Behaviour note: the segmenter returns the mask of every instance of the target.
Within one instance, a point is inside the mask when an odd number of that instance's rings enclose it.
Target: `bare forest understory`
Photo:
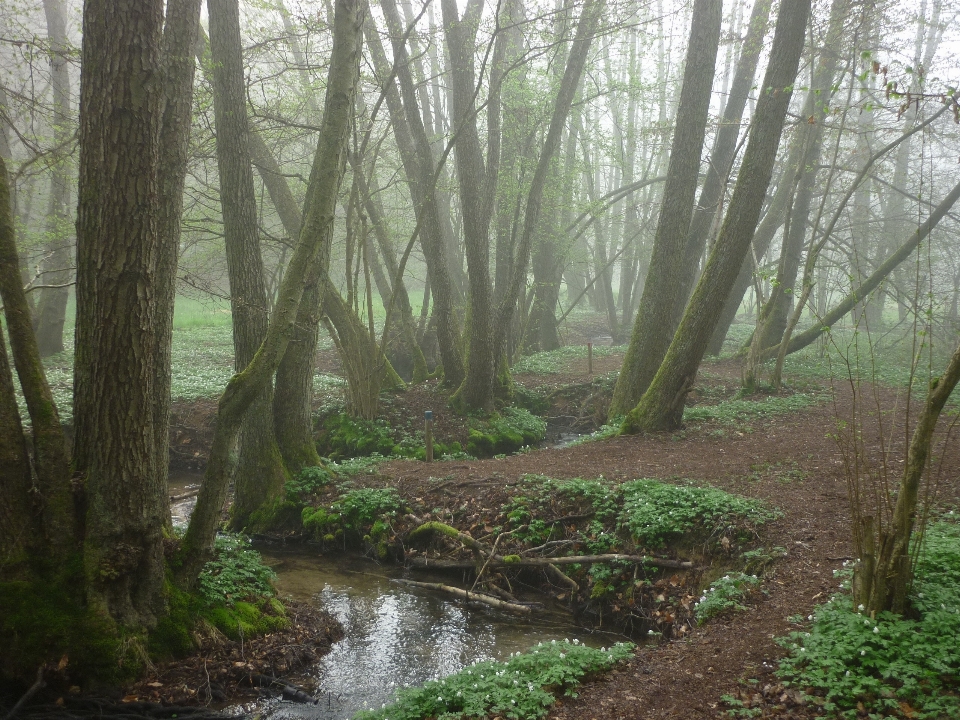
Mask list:
[[[853,555],[844,455],[834,437],[839,418],[850,419],[854,396],[850,384],[840,382],[823,388],[823,402],[803,409],[732,425],[713,422],[690,423],[677,433],[618,437],[570,447],[551,447],[494,459],[429,463],[399,460],[380,465],[376,474],[354,476],[356,487],[394,487],[411,513],[394,528],[398,536],[415,528],[418,518],[435,518],[491,545],[490,526],[504,521],[500,509],[521,491],[524,475],[619,481],[650,477],[670,482],[689,480],[769,503],[784,515],[766,524],[750,542],[661,548],[659,556],[693,560],[694,570],[660,570],[636,597],[574,603],[570,609],[586,626],[633,630],[635,635],[650,628],[662,633],[662,640],[642,644],[629,664],[585,684],[577,698],[559,701],[550,718],[726,718],[723,696],[733,696],[765,717],[814,718],[819,705],[803,699],[799,690],[782,687],[774,673],[783,650],[774,640],[798,628],[787,619],[805,616],[840,589],[834,574]],[[594,358],[593,376],[588,375],[586,359],[573,359],[562,374],[516,376],[519,385],[549,393],[553,406],[542,415],[581,432],[589,432],[603,416],[611,387],[600,379],[618,369],[621,355]],[[786,554],[760,567],[763,585],[748,598],[746,611],[721,615],[698,627],[691,609],[702,589],[726,569],[742,569],[741,552],[758,546],[786,548]],[[443,394],[433,381],[387,398],[383,413],[389,422],[422,417],[425,409],[435,410],[438,438],[464,439],[467,422],[444,409]],[[214,403],[196,403],[176,408],[171,434],[174,464],[202,467],[204,443]],[[875,469],[883,463],[876,411],[902,410],[905,396],[891,389],[861,386],[868,414],[864,419],[864,462]],[[689,404],[707,404],[735,393],[742,377],[739,359],[706,363]],[[167,700],[200,699],[202,686],[210,687],[202,662],[192,661],[163,670],[191,692],[176,694],[145,681],[132,691]],[[960,491],[955,475],[960,465],[960,445],[953,437],[939,460],[941,501],[955,507]],[[460,543],[441,538],[420,551],[407,549],[405,563],[422,562],[423,556],[469,559]],[[522,599],[537,600],[537,590],[567,601],[571,588],[549,582],[541,571],[539,589],[515,590]],[[900,425],[886,458],[892,479],[900,477],[905,433]],[[327,643],[337,632],[320,623]],[[225,670],[221,688],[236,687]],[[450,585],[471,581],[452,573]],[[229,651],[219,656],[227,664],[236,664]],[[335,357],[320,360],[335,372]],[[291,532],[286,541],[301,539],[304,534]]]

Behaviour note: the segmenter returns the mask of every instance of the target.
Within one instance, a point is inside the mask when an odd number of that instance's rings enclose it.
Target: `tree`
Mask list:
[[[263,263],[260,247],[253,174],[250,160],[245,88],[243,74],[238,0],[210,0],[210,40],[220,193],[231,300],[235,354],[235,369],[239,372],[250,363],[265,337],[268,321],[268,306]],[[235,500],[231,510],[231,524],[237,528],[245,527],[252,513],[280,493],[286,476],[283,460],[277,443],[272,416],[273,384],[272,379],[263,388],[244,420],[240,437],[239,456],[234,480],[236,489]]]
[[[219,401],[216,427],[208,464],[196,507],[182,544],[177,579],[182,586],[192,586],[211,552],[230,480],[230,452],[236,440],[244,416],[258,396],[270,382],[285,353],[302,298],[305,281],[315,265],[326,267],[338,193],[345,165],[347,146],[358,78],[363,19],[361,0],[338,0],[335,7],[334,43],[329,70],[323,118],[314,160],[304,219],[297,245],[280,285],[264,341],[248,365],[232,377]]]
[[[614,391],[609,411],[610,416],[622,415],[631,409],[647,388],[662,360],[679,318],[678,307],[682,306],[684,260],[698,178],[722,20],[722,2],[718,0],[697,0],[694,5],[686,62],[669,165],[650,266],[633,329],[632,335]]]
[[[797,0],[781,5],[769,62],[758,101],[737,183],[716,243],[664,359],[651,384],[638,403],[628,414],[623,425],[623,432],[651,431],[673,429],[680,425],[686,397],[690,390],[724,302],[735,280],[754,233],[769,182],[804,43],[804,36],[811,0]]]
[[[84,548],[88,603],[96,610],[130,627],[151,627],[165,611],[163,540],[168,513],[166,487],[160,484],[155,443],[153,405],[156,379],[152,360],[159,352],[157,264],[161,250],[159,173],[162,100],[157,74],[161,65],[163,4],[160,0],[87,0],[84,10],[80,116],[80,159],[77,232],[77,315],[74,402],[75,429],[74,467],[83,476],[87,505]]]
[[[53,142],[58,149],[51,174],[47,216],[47,231],[48,239],[45,255],[43,282],[34,320],[39,348],[44,357],[60,352],[64,349],[63,334],[73,262],[73,244],[69,233],[70,215],[68,210],[69,194],[69,163],[65,148],[73,132],[70,110],[70,83],[68,57],[70,49],[66,31],[66,14],[61,0],[44,0],[43,4],[50,44],[51,66],[50,82],[53,98]]]

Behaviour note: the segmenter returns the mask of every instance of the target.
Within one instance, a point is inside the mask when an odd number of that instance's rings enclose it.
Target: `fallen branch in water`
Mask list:
[[[532,610],[530,606],[506,601],[483,594],[469,591],[459,588],[438,583],[430,583],[399,579],[394,579],[393,582],[442,592],[469,601],[476,601],[490,606],[497,609],[524,614],[530,614]]]
[[[579,564],[593,564],[609,562],[628,562],[666,568],[683,569],[693,569],[695,563],[656,557],[620,554],[609,554],[605,555],[594,555],[530,558],[515,556],[499,556],[490,559],[489,567],[519,567]],[[409,567],[416,569],[469,569],[477,567],[473,562],[416,557],[408,559]]]

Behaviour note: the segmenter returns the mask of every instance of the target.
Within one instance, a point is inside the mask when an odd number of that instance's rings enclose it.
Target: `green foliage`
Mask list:
[[[317,466],[303,467],[298,476],[287,481],[284,486],[284,490],[286,495],[291,498],[312,495],[327,486],[332,481],[332,475],[326,468]]]
[[[322,422],[317,438],[318,451],[324,456],[342,462],[351,458],[369,456],[425,459],[425,441],[422,431],[402,432],[382,419],[370,421],[340,413],[326,416]],[[462,446],[456,441],[446,444],[435,440],[433,446],[436,459],[447,455],[456,455],[462,452]]]
[[[588,349],[586,345],[570,345],[553,350],[536,353],[522,357],[511,369],[514,374],[533,374],[540,375],[557,374],[568,372],[570,361],[576,359],[586,360],[588,355]],[[594,345],[593,350],[594,357],[602,357],[625,352],[625,346],[612,347]]]
[[[197,591],[200,598],[209,606],[220,604],[230,606],[239,601],[254,598],[273,597],[274,591],[272,583],[277,576],[263,561],[259,553],[249,548],[249,540],[242,535],[222,534],[217,537],[215,545],[215,558],[205,565],[198,578]]]
[[[546,433],[546,423],[523,408],[508,407],[485,421],[475,421],[469,433],[467,452],[478,457],[487,457],[500,453],[512,452],[523,446],[542,441]]]
[[[780,513],[765,506],[761,501],[736,496],[715,488],[668,484],[648,479],[640,479],[625,483],[620,487],[623,494],[623,525],[637,542],[649,547],[660,547],[667,541],[698,530],[709,533],[719,528],[758,525],[779,517]]]
[[[526,653],[518,653],[505,662],[488,661],[476,663],[455,674],[441,680],[431,681],[419,688],[401,690],[395,702],[377,711],[364,711],[355,716],[355,720],[419,720],[429,718],[440,720],[473,717],[499,717],[522,719],[542,718],[555,701],[555,695],[562,692],[568,696],[576,696],[575,689],[586,676],[608,670],[631,656],[634,645],[627,643],[616,644],[610,650],[589,648],[574,642],[539,644]]]
[[[379,554],[384,555],[386,551],[385,539],[390,535],[390,528],[385,519],[394,516],[402,510],[403,504],[395,490],[391,488],[362,488],[347,491],[328,507],[303,507],[301,518],[304,529],[319,539],[330,541],[348,531],[362,536],[365,541],[377,548]]]
[[[525,388],[524,386],[514,383],[513,386],[513,401],[515,405],[536,414],[545,412],[550,408],[550,403],[546,396],[536,390]]]
[[[698,423],[709,422],[732,426],[741,426],[751,420],[799,411],[816,404],[823,398],[819,395],[804,393],[795,393],[787,396],[768,396],[758,400],[750,400],[738,399],[725,401],[715,405],[696,405],[685,408],[683,419],[687,423]]]
[[[960,525],[938,522],[928,528],[918,559],[911,601],[914,616],[902,617],[886,612],[872,618],[853,608],[849,596],[837,596],[817,609],[809,632],[795,632],[781,642],[791,651],[780,663],[779,675],[788,683],[824,697],[824,711],[848,718],[858,717],[857,704],[862,703],[871,717],[899,716],[902,702],[909,703],[918,713],[910,717],[934,719],[960,716],[960,654],[956,651],[960,634]]]
[[[402,503],[396,491],[392,488],[362,488],[350,491],[340,497],[332,506],[333,510],[339,514],[343,525],[347,529],[357,530],[371,525],[384,515],[394,515],[402,509]]]
[[[729,611],[738,611],[746,609],[740,602],[754,589],[759,586],[761,580],[755,575],[748,575],[744,573],[737,572],[727,574],[712,583],[705,593],[701,597],[695,608],[695,614],[698,624],[702,624],[711,618]]]
[[[611,419],[608,424],[603,425],[598,429],[592,433],[580,437],[570,443],[569,446],[574,446],[582,444],[606,439],[618,436],[625,417],[622,414]]]

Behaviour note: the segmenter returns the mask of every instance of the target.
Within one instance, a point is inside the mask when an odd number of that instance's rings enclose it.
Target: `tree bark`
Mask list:
[[[697,0],[694,6],[682,87],[665,188],[650,264],[631,338],[609,408],[610,417],[623,415],[635,405],[649,385],[661,362],[675,330],[683,302],[683,272],[684,258],[697,186],[721,27],[722,5],[721,0]]]
[[[219,403],[216,428],[209,462],[196,507],[182,545],[177,581],[182,586],[192,586],[211,551],[229,484],[229,454],[238,434],[242,417],[265,386],[269,384],[286,350],[302,297],[304,282],[314,265],[325,267],[328,262],[337,197],[342,178],[359,71],[363,20],[361,0],[337,0],[335,13],[333,49],[329,68],[324,111],[308,194],[307,209],[299,239],[280,286],[265,340],[249,365],[231,379]]]
[[[581,11],[573,41],[551,114],[551,119],[531,182],[525,205],[522,229],[513,259],[512,274],[498,305],[493,324],[496,339],[495,343],[494,358],[499,358],[506,349],[506,342],[515,311],[523,292],[526,281],[533,237],[538,225],[542,200],[551,165],[560,145],[563,130],[582,76],[588,55],[606,4],[604,0],[586,0]],[[494,389],[492,385],[486,391],[492,396]]]
[[[429,275],[438,342],[445,381],[452,386],[459,386],[465,376],[464,362],[460,348],[460,330],[456,315],[458,300],[447,264],[447,253],[436,185],[437,165],[418,107],[400,17],[394,0],[380,0],[391,37],[396,77],[401,89],[397,92],[376,28],[371,18],[364,30],[375,68],[382,79],[391,122],[420,227],[420,238]]]
[[[163,7],[161,0],[86,0],[84,9],[80,117],[79,201],[77,227],[77,319],[74,394],[74,466],[84,479],[87,498],[84,556],[89,607],[129,627],[151,627],[165,610],[163,540],[167,508],[166,488],[158,480],[153,408],[156,356],[160,339],[157,326],[160,189],[158,182],[162,104],[160,77]]]
[[[160,247],[156,273],[157,302],[156,321],[158,344],[154,362],[155,387],[153,404],[156,463],[159,485],[167,487],[169,465],[169,429],[172,333],[183,208],[183,195],[187,166],[193,102],[193,92],[196,63],[194,56],[199,34],[201,0],[167,0],[162,52],[165,103],[160,140],[160,217],[159,221]]]
[[[74,246],[71,229],[72,213],[68,210],[69,194],[69,158],[65,146],[73,132],[70,103],[70,84],[68,58],[71,51],[66,32],[66,19],[62,0],[44,0],[43,4],[50,44],[51,87],[53,98],[53,141],[57,149],[52,168],[48,201],[46,233],[48,237],[45,253],[43,283],[34,318],[34,325],[41,356],[46,357],[64,350],[63,336],[70,289],[65,286],[71,280],[74,261]]]
[[[803,47],[811,0],[795,0],[781,5],[770,57],[742,165],[725,220],[706,266],[664,360],[648,390],[624,421],[623,432],[631,432],[676,429],[681,423],[686,396],[692,388],[701,361],[725,300],[735,280],[754,233],[771,174]]]
[[[0,291],[13,360],[30,417],[33,448],[33,466],[37,476],[37,491],[44,535],[50,556],[60,561],[75,547],[73,502],[70,485],[70,469],[69,456],[58,414],[45,374],[38,345],[31,324],[30,312],[22,285],[10,201],[9,186],[5,166],[0,157],[0,211],[5,213],[0,219]],[[19,411],[15,415],[19,424]]]
[[[255,190],[248,146],[248,129],[238,6],[238,0],[209,0],[210,40],[219,178],[228,274],[230,286],[236,371],[240,371],[250,363],[265,337],[268,323],[268,304],[258,232]],[[231,513],[231,526],[242,529],[256,510],[281,493],[286,474],[275,433],[272,413],[273,381],[266,383],[244,419],[240,437],[238,461],[234,479],[235,498]]]
[[[783,336],[795,297],[800,294],[794,286],[797,279],[824,141],[824,123],[830,112],[830,101],[843,40],[843,31],[849,8],[849,0],[833,0],[828,30],[820,49],[818,65],[806,99],[802,116],[808,120],[801,125],[794,141],[803,147],[802,161],[796,169],[786,168],[787,172],[798,175],[796,194],[790,211],[789,230],[785,232],[777,273],[770,296],[759,313],[757,327],[747,361],[746,384],[751,385],[755,383],[761,349],[778,343]],[[784,181],[794,182],[793,178],[784,177]]]
[[[731,169],[741,128],[743,112],[752,87],[768,27],[772,0],[758,0],[753,7],[746,34],[735,69],[732,85],[724,107],[722,118],[713,143],[706,176],[693,216],[687,238],[683,268],[683,291],[680,299],[684,305],[689,298],[715,217],[720,210],[720,205]],[[677,311],[679,316],[684,308],[680,307]]]
[[[31,473],[26,441],[16,400],[13,379],[3,332],[0,328],[0,579],[15,579],[31,557],[31,551],[39,546],[41,528],[30,501]],[[22,294],[17,263],[9,266],[11,250],[16,261],[16,252],[8,176],[4,159],[0,155],[0,289],[6,312],[11,313],[7,297],[8,283],[12,280]]]
[[[917,421],[909,448],[890,527],[880,531],[878,551],[868,598],[855,598],[854,602],[863,602],[871,613],[889,610],[902,615],[906,609],[907,592],[912,579],[910,556],[910,545],[918,507],[920,483],[929,457],[934,432],[943,407],[960,380],[960,346],[958,346],[941,377],[932,380],[923,410]]]

